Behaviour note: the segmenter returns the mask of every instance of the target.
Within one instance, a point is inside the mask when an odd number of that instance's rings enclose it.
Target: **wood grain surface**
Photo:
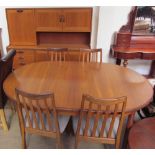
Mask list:
[[[7,78],[4,83],[4,90],[9,98],[15,101],[15,87],[19,88],[27,92],[32,93],[54,92],[55,96],[56,107],[59,112],[64,112],[67,114],[76,114],[80,110],[81,104],[82,94],[88,94],[97,98],[111,98],[123,96],[127,96],[127,101],[126,112],[133,112],[147,105],[152,100],[153,90],[147,79],[134,71],[123,67],[112,64],[104,63],[103,64],[97,63],[91,63],[69,62],[46,62],[41,62],[29,64],[22,67],[16,70],[11,74]]]

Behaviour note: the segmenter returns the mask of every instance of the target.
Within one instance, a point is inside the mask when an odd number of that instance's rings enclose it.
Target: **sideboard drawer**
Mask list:
[[[32,50],[16,50],[16,56],[14,57],[13,68],[16,69],[24,65],[34,62],[34,51]]]

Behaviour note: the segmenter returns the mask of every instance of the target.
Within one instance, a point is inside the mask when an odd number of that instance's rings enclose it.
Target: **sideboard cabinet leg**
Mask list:
[[[121,59],[117,58],[116,60],[116,64],[119,65],[121,65]]]

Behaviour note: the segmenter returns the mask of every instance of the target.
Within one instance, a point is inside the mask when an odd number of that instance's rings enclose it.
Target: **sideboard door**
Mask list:
[[[91,23],[92,13],[92,9],[90,8],[72,8],[74,9],[69,8],[67,9],[63,9],[63,17],[64,15],[63,24],[63,32],[91,32]]]
[[[10,41],[11,45],[35,45],[36,43],[35,29],[34,16],[34,9],[7,9],[7,18],[9,30]]]

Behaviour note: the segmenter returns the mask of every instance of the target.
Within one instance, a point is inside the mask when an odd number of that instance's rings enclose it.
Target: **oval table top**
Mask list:
[[[93,63],[71,62],[50,62],[41,62],[29,64],[22,67],[16,70],[8,76],[4,83],[3,87],[5,92],[9,98],[15,101],[15,87],[19,88],[27,92],[32,93],[54,92],[55,98],[56,107],[58,111],[71,112],[75,113],[80,110],[81,104],[82,94],[88,94],[93,96],[97,98],[110,98],[123,96],[127,96],[127,101],[126,112],[132,112],[136,111],[145,106],[151,101],[153,94],[153,90],[147,79],[134,71],[117,65],[106,63]]]

